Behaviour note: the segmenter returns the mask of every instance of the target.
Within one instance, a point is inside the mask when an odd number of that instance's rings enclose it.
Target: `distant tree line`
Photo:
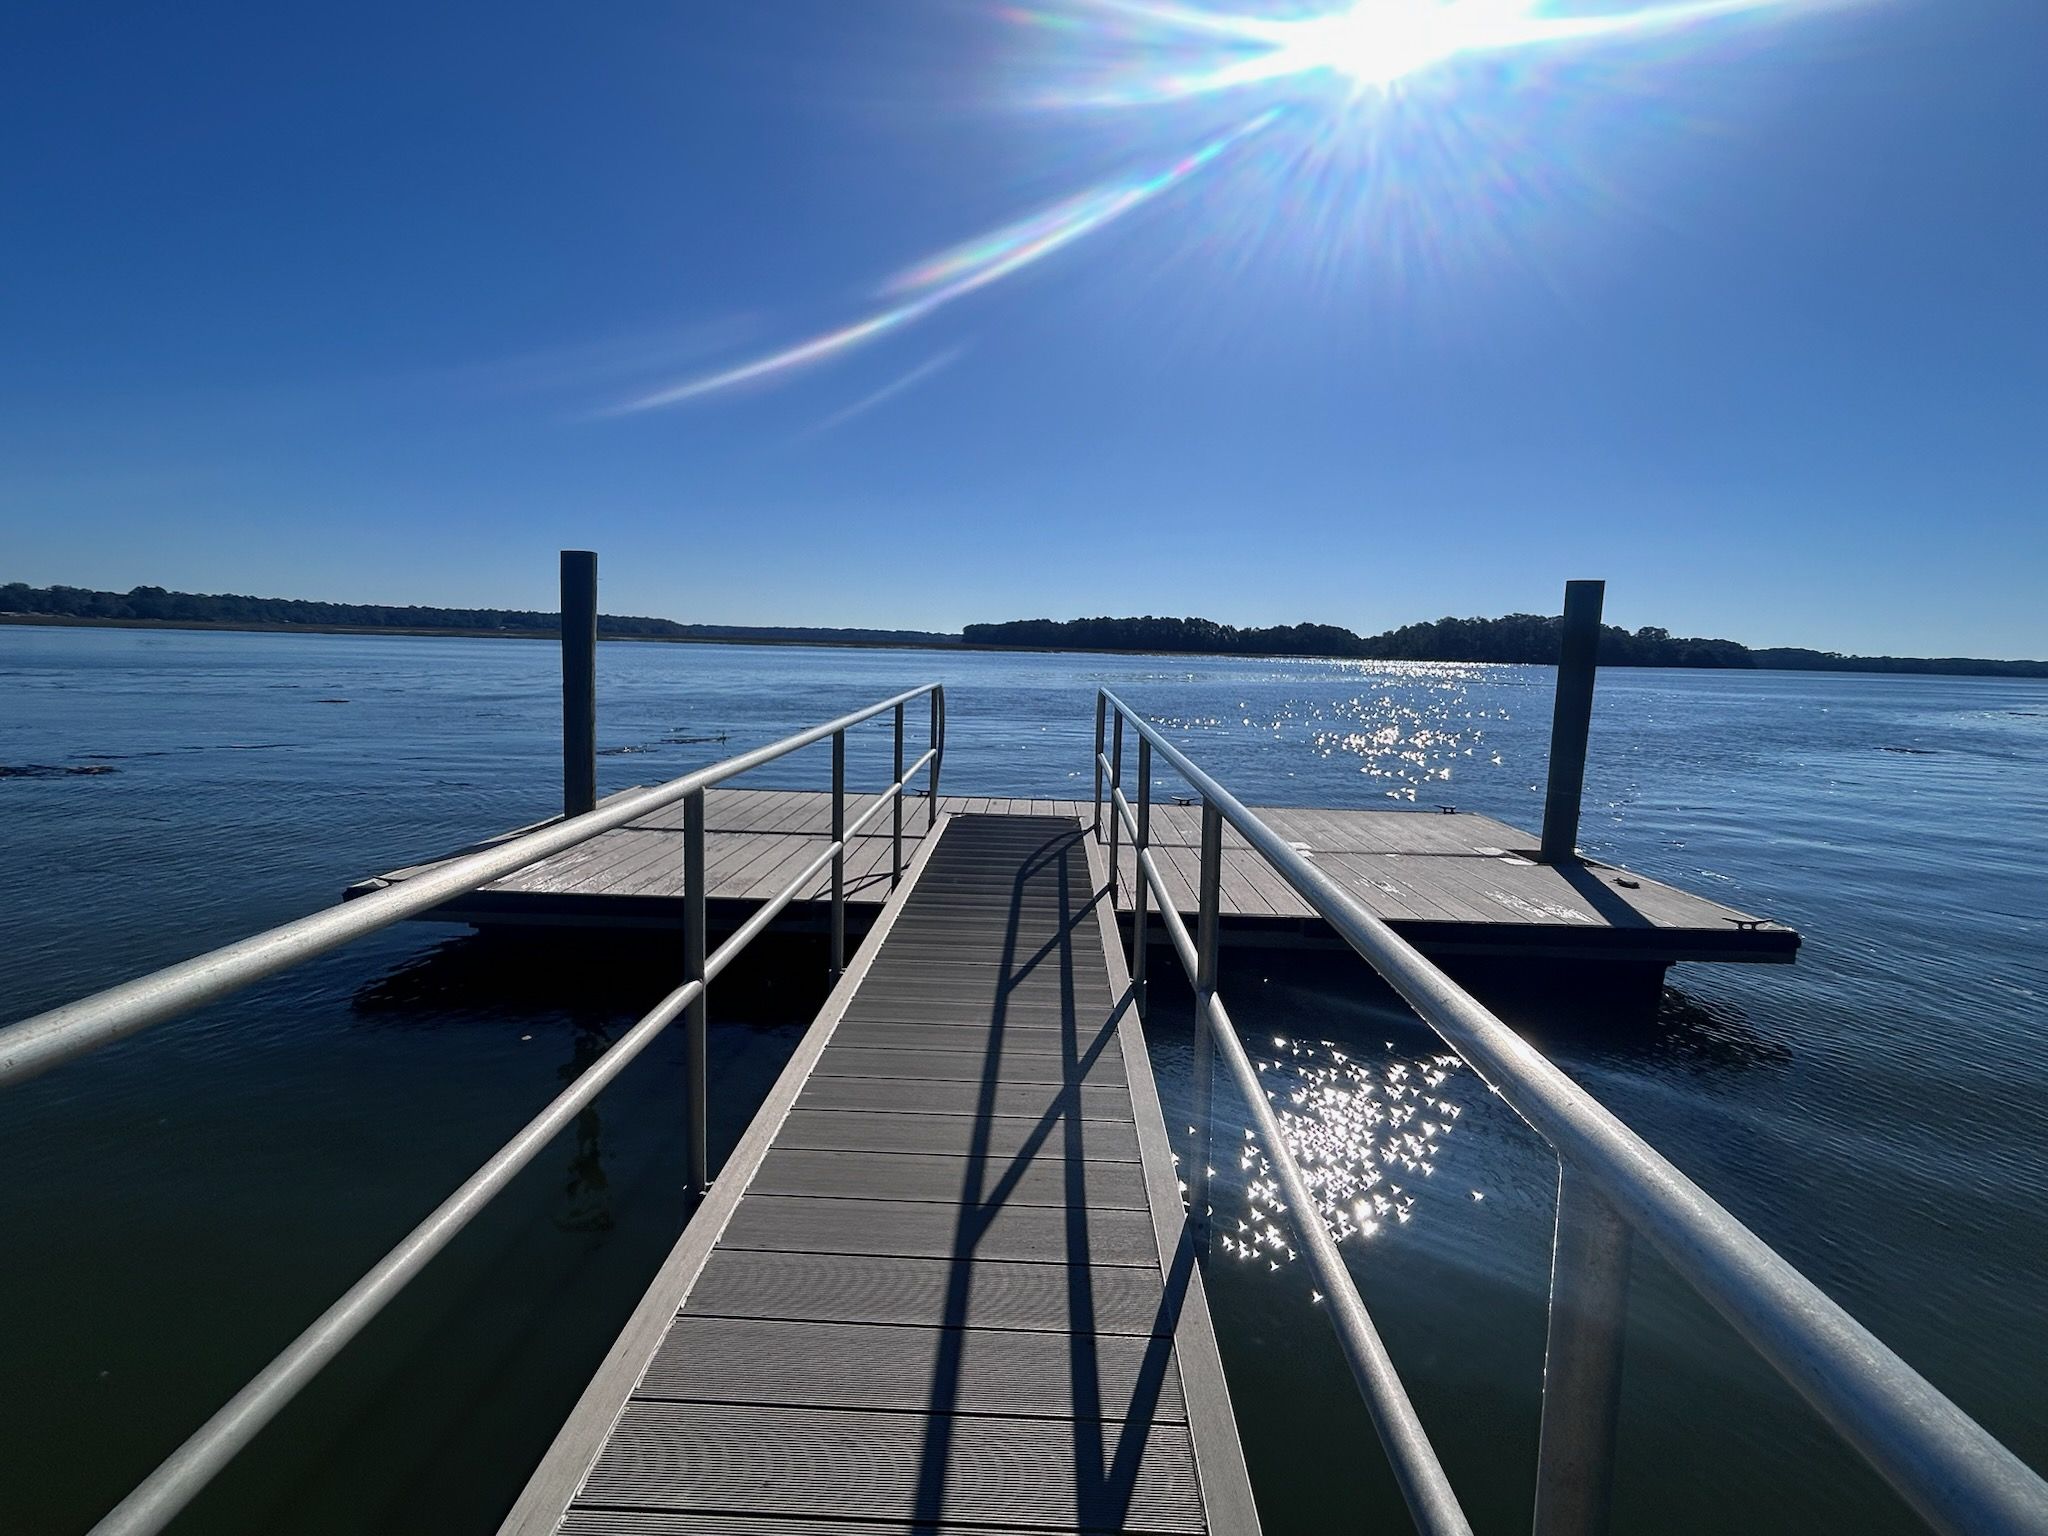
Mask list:
[[[236,627],[451,631],[551,637],[559,632],[558,612],[353,604],[222,594],[178,593],[154,586],[138,586],[124,593],[59,586],[34,588],[18,582],[0,585],[0,613],[86,621],[203,624]],[[610,637],[685,640],[769,640],[872,644],[958,644],[958,637],[911,630],[710,625],[634,616],[600,615],[597,631]]]
[[[1443,618],[1364,637],[1338,626],[1311,624],[1242,628],[1199,618],[1135,617],[969,624],[960,635],[897,629],[691,624],[650,617],[601,615],[597,623],[601,636],[665,640],[981,647],[1553,664],[1559,655],[1561,619],[1553,615],[1512,614],[1497,619]],[[438,631],[551,637],[559,631],[559,614],[540,611],[350,604],[223,594],[194,594],[141,585],[123,593],[59,586],[35,588],[19,582],[0,585],[0,616],[41,617],[77,622],[193,624],[224,627]],[[1678,638],[1661,628],[1603,626],[1599,654],[1602,665],[2048,677],[2048,662],[1952,658],[1865,657],[1797,648],[1751,648],[1730,639]]]
[[[1198,618],[1143,617],[1054,620],[1038,619],[965,626],[962,638],[969,645],[1012,648],[1166,652],[1270,656],[1285,655],[1390,660],[1555,664],[1560,652],[1562,619],[1553,615],[1512,614],[1497,619],[1444,618],[1365,637],[1336,626],[1306,624],[1245,629]],[[1676,637],[1652,625],[1631,632],[1616,626],[1602,626],[1599,662],[1612,666],[1932,673],[2048,677],[2048,662],[1942,658],[1863,657],[1795,648],[1754,649],[1728,639]]]

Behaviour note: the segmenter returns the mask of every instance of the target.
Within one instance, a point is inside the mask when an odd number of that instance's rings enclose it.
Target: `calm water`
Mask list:
[[[2048,861],[2048,685],[2004,681],[1650,672],[1601,678],[1583,839],[1590,851],[1801,927],[1807,945],[1796,968],[1680,967],[1654,1029],[1543,1031],[1560,1063],[2024,1456],[2048,1465],[2047,953],[2041,892]],[[417,925],[386,934],[9,1093],[1,1110],[0,1497],[13,1532],[82,1530],[534,1112],[668,983],[663,957],[615,950],[497,949]],[[0,765],[115,771],[0,778],[0,1018],[12,1018],[330,902],[345,882],[550,813],[558,790],[555,652],[528,642],[164,634],[0,628]],[[1085,795],[1094,688],[1111,683],[1254,803],[1457,806],[1536,823],[1551,684],[1548,669],[607,645],[600,654],[600,788],[658,780],[935,675],[949,686],[948,789],[989,794]],[[207,1497],[181,1530],[489,1533],[670,1243],[680,1217],[679,1040],[656,1046]],[[1342,1194],[1353,1266],[1480,1530],[1525,1530],[1537,1421],[1554,1166],[1539,1143],[1400,1011],[1360,995],[1348,964],[1233,960],[1223,986],[1305,1136],[1348,1156],[1389,1129],[1362,1123],[1363,1093],[1422,1082],[1412,1161]],[[1636,1270],[1617,1528],[1666,1531],[1909,1531],[1914,1525],[1706,1311],[1649,1258]],[[1233,1247],[1217,1260],[1218,1324],[1269,1531],[1362,1527],[1397,1507],[1371,1433],[1252,1164],[1218,1197]],[[715,1140],[730,1145],[823,991],[794,966],[766,964],[723,994],[714,1029]],[[1162,996],[1152,1042],[1172,1122],[1186,1089],[1183,1009]],[[821,787],[823,752],[767,768],[753,782]],[[855,784],[884,782],[885,727],[852,751]]]

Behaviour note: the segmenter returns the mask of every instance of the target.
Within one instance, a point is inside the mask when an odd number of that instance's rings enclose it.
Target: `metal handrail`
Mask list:
[[[596,809],[448,861],[403,882],[266,931],[21,1021],[0,1031],[0,1086],[22,1081],[167,1018],[182,1014],[377,930],[416,915],[661,808],[928,694],[934,699],[934,737],[929,759],[941,750],[944,719],[941,684],[926,684],[838,719],[664,783],[611,798]]]
[[[1173,946],[1197,986],[1198,1066],[1212,1043],[1240,1083],[1333,1305],[1331,1315],[1418,1523],[1428,1532],[1463,1530],[1463,1518],[1434,1498],[1441,1472],[1413,1413],[1375,1334],[1215,990],[1215,918],[1225,820],[1559,1155],[1560,1184],[1534,1527],[1538,1536],[1599,1531],[1604,1525],[1610,1488],[1630,1238],[1639,1232],[1935,1529],[1959,1536],[2048,1536],[2048,1484],[1599,1102],[1273,830],[1106,688],[1097,706],[1097,835],[1101,833],[1101,782],[1110,778],[1112,847],[1120,824],[1130,832],[1142,881],[1134,881],[1134,975],[1142,975],[1144,891],[1156,897]],[[1203,798],[1202,919],[1198,939],[1190,940],[1149,851],[1150,751],[1160,753]],[[1121,789],[1121,761],[1104,756],[1104,714],[1132,724],[1140,736],[1140,802],[1134,814]],[[1191,1216],[1207,1222],[1199,1185],[1191,1182]]]
[[[843,969],[844,849],[887,805],[895,805],[892,883],[902,874],[900,801],[909,779],[930,765],[927,829],[936,823],[945,723],[942,685],[932,683],[661,785],[613,799],[598,809],[456,859],[426,874],[28,1019],[0,1032],[0,1085],[21,1080],[483,885],[679,799],[685,802],[685,981],[651,1009],[97,1524],[94,1536],[143,1536],[160,1531],[561,1131],[679,1015],[688,1013],[689,1179],[698,1193],[707,1188],[706,1005],[708,985],[830,864],[833,870],[834,976]],[[705,954],[705,790],[829,736],[834,742],[834,836],[825,849],[711,953]],[[844,818],[844,732],[893,709],[896,779],[849,825]],[[925,694],[931,697],[930,747],[906,769],[903,765],[905,706]]]

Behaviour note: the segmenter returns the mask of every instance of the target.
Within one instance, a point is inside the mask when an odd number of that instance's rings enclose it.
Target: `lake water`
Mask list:
[[[1802,929],[1796,967],[1678,967],[1654,1027],[1543,1029],[1561,1064],[2026,1459],[2048,1466],[2048,1059],[2048,684],[2004,680],[1614,671],[1600,678],[1582,840],[1588,851]],[[665,956],[639,948],[485,947],[448,928],[405,925],[9,1092],[0,1106],[0,1494],[10,1533],[87,1527],[674,981]],[[546,643],[37,629],[0,627],[0,765],[54,771],[0,779],[0,1019],[12,1019],[332,902],[344,883],[552,813],[559,801],[558,657]],[[1533,668],[606,644],[600,651],[600,790],[663,779],[932,677],[949,688],[948,791],[1085,797],[1095,688],[1109,683],[1252,804],[1460,806],[1531,827],[1539,820],[1552,674]],[[680,1036],[657,1043],[196,1506],[181,1531],[490,1533],[674,1237],[681,1215]],[[1280,1082],[1304,1088],[1302,1134],[1342,1137],[1311,1091],[1331,1073],[1442,1072],[1433,1172],[1407,1180],[1408,1215],[1346,1240],[1352,1265],[1479,1530],[1525,1531],[1535,1450],[1555,1166],[1542,1145],[1412,1020],[1363,989],[1350,963],[1225,960],[1224,993]],[[1916,1525],[1659,1262],[1641,1257],[1633,1284],[1616,1529],[1681,1532],[1911,1531]],[[1218,1255],[1213,1303],[1267,1530],[1402,1527],[1392,1483],[1281,1221],[1275,1239]],[[713,1029],[714,1154],[735,1139],[824,988],[765,961],[721,994]],[[1170,1124],[1186,1096],[1185,994],[1162,982],[1150,1032]],[[885,783],[886,725],[854,741],[852,783]],[[823,788],[822,748],[748,782]],[[1218,1191],[1227,1234],[1258,1205],[1240,1180]]]

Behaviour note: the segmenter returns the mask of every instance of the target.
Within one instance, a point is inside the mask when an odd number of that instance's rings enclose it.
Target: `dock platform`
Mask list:
[[[646,1536],[1025,1531],[1257,1532],[1254,1506],[1114,919],[1097,894],[1107,883],[1106,851],[1068,814],[944,814],[503,1528],[503,1536]]]
[[[1782,963],[1794,960],[1800,941],[1795,930],[1624,869],[1590,860],[1570,866],[1537,862],[1535,835],[1472,812],[1254,807],[1255,813],[1336,877],[1394,930],[1426,953],[1662,966],[1679,961]],[[430,918],[478,924],[677,928],[683,918],[683,807],[676,805],[650,814],[430,912]],[[792,879],[831,837],[830,793],[720,787],[707,795],[707,895],[713,926],[730,929]],[[1221,904],[1225,943],[1335,945],[1323,922],[1233,829],[1225,828]],[[1184,919],[1195,917],[1200,811],[1196,806],[1153,803],[1150,828],[1155,859]],[[879,911],[891,892],[892,836],[886,817],[850,842],[845,871],[848,912],[857,923]],[[1091,801],[944,795],[936,808],[942,816],[1094,819]],[[784,915],[793,924],[822,924],[830,878],[824,875]],[[931,802],[915,798],[904,804],[905,863],[927,830]],[[1119,849],[1116,909],[1130,912],[1135,863],[1127,842]],[[405,881],[431,864],[395,870],[353,888],[351,895]]]

